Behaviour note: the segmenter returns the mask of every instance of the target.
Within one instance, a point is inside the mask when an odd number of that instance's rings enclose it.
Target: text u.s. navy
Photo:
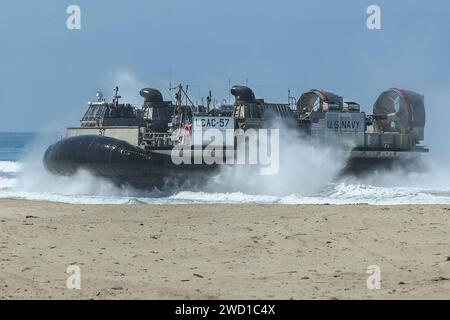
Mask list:
[[[356,130],[359,128],[360,122],[361,121],[348,121],[350,120],[341,121],[335,120],[337,121],[327,121],[327,128],[330,129],[347,129]]]

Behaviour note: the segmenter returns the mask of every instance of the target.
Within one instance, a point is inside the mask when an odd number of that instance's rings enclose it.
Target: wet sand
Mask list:
[[[16,200],[0,200],[0,299],[248,299],[419,299],[450,299],[450,206],[434,205],[405,206],[329,205],[175,205],[76,205]],[[381,290],[368,290],[366,283],[367,277],[366,268],[371,265],[379,265],[381,273]],[[65,272],[69,265],[78,265],[81,271],[81,290],[67,289],[65,280],[70,276]]]

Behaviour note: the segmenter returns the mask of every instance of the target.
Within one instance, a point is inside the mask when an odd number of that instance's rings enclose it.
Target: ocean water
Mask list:
[[[42,163],[42,156],[47,146],[59,139],[58,134],[14,133],[0,133],[0,198],[7,198],[87,204],[212,204],[216,203],[235,204],[349,204],[365,203],[377,205],[398,204],[450,204],[450,170],[447,165],[434,162],[429,154],[424,160],[425,168],[422,172],[404,172],[401,168],[391,171],[375,171],[363,178],[347,177],[337,177],[339,162],[329,150],[317,150],[310,146],[301,145],[294,148],[292,154],[283,156],[288,161],[281,164],[289,167],[288,174],[277,179],[259,177],[239,170],[224,171],[211,178],[211,182],[220,182],[215,184],[206,182],[204,187],[199,189],[157,190],[141,191],[128,187],[118,187],[107,181],[94,177],[87,172],[81,172],[71,177],[62,177],[54,176],[46,172]]]

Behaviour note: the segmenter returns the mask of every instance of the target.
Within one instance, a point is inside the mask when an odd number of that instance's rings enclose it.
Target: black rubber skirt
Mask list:
[[[124,141],[108,137],[92,135],[83,135],[63,139],[49,147],[44,154],[43,162],[48,171],[57,175],[72,175],[81,169],[86,170],[97,176],[109,179],[119,184],[129,184],[141,188],[160,186],[169,182],[178,184],[188,182],[201,181],[214,170],[215,166],[176,165],[171,161],[170,152],[163,153],[155,151],[145,151]]]

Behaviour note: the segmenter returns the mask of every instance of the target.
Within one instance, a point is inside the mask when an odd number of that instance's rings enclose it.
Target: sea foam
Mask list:
[[[450,205],[450,185],[444,171],[436,172],[432,170],[427,173],[413,173],[408,175],[398,172],[375,173],[364,178],[345,178],[323,181],[323,187],[313,193],[302,191],[306,188],[299,188],[290,192],[262,192],[258,188],[253,192],[247,188],[240,190],[238,185],[234,185],[234,190],[221,191],[217,189],[195,190],[160,190],[142,191],[127,187],[118,187],[107,181],[93,176],[86,172],[80,172],[74,176],[66,177],[54,176],[45,171],[41,163],[33,165],[10,161],[0,161],[0,198],[8,198],[81,204],[120,204],[124,205],[133,204],[356,204],[365,203],[375,205],[426,204],[441,204]]]

